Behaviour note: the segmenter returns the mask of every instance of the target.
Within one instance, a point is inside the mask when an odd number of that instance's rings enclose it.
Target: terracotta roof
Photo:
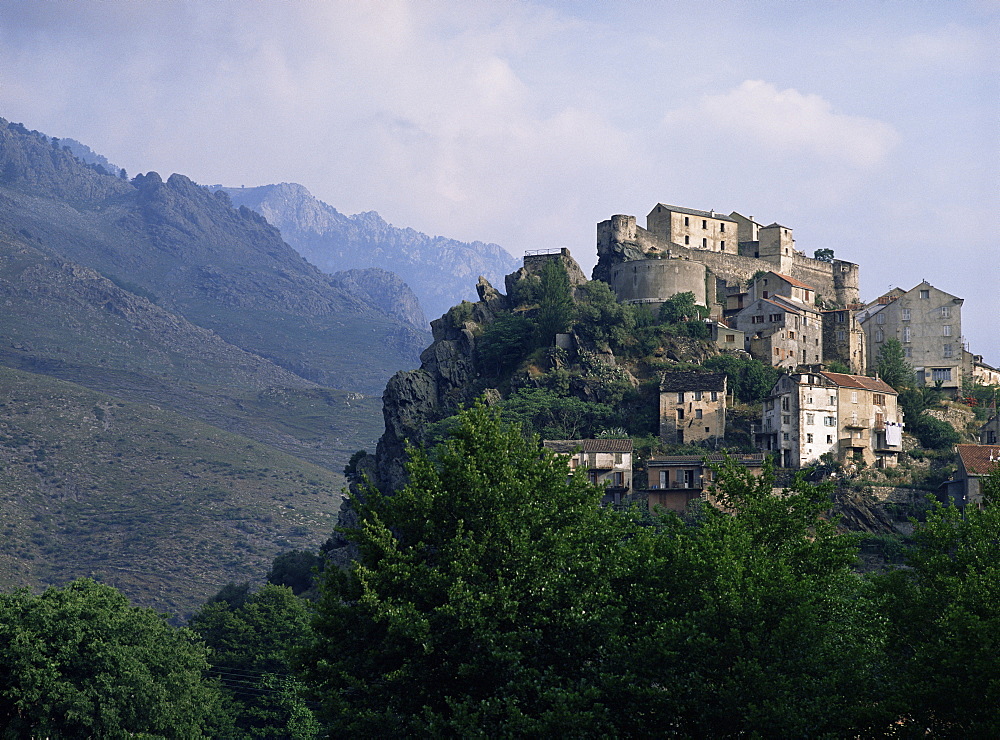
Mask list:
[[[894,396],[898,395],[895,390],[881,379],[874,378],[867,376],[853,375],[824,371],[819,374],[825,377],[839,387],[854,388],[872,391],[877,393],[890,394]]]
[[[542,442],[544,447],[558,453],[571,454],[576,451],[591,452],[633,452],[633,441],[629,439],[582,439],[580,440],[546,440]]]
[[[967,473],[971,475],[985,475],[1000,464],[1000,446],[991,445],[957,444],[956,449],[958,454]]]
[[[774,272],[774,274],[787,282],[795,287],[799,287],[814,291],[816,290],[814,287],[804,283],[782,273]]]
[[[724,391],[726,386],[726,373],[704,373],[684,371],[678,372],[666,372],[661,375],[660,390],[668,392],[695,391]]]

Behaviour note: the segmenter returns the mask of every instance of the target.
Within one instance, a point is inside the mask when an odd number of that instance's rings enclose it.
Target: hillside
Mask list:
[[[311,263],[328,273],[359,268],[379,267],[401,275],[419,299],[425,313],[435,319],[461,300],[475,300],[474,285],[481,274],[494,284],[501,283],[504,275],[518,268],[520,262],[498,245],[479,242],[462,242],[440,236],[430,236],[411,229],[393,227],[373,211],[347,216],[316,198],[303,186],[291,182],[250,188],[224,188],[236,205],[243,205],[259,213],[280,230],[283,238]]]
[[[57,585],[79,576],[92,576],[120,588],[134,602],[185,615],[229,581],[241,581],[265,573],[273,557],[283,550],[313,545],[329,533],[340,505],[340,476],[250,440],[145,403],[131,403],[51,378],[0,367],[0,520],[5,531],[0,539],[0,587]]]
[[[39,251],[83,265],[154,300],[160,306],[216,333],[229,343],[270,360],[306,380],[347,390],[377,393],[395,370],[417,364],[417,355],[426,342],[426,334],[384,312],[340,286],[301,258],[262,217],[247,209],[234,209],[225,194],[213,193],[176,173],[164,182],[156,172],[138,176],[130,181],[108,175],[84,164],[44,136],[0,119],[0,231],[29,240]]]

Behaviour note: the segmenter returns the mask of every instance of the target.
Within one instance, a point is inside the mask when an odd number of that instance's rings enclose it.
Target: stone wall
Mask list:
[[[698,304],[708,307],[710,299],[714,303],[714,289],[711,296],[706,295],[706,268],[701,262],[676,259],[647,259],[629,261],[615,266],[609,275],[612,279],[611,286],[619,300],[624,302],[641,300],[654,301],[664,301],[677,294],[687,292],[693,293]]]

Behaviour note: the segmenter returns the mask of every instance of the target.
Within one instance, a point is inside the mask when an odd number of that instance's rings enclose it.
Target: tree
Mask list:
[[[269,583],[290,588],[293,594],[297,596],[307,592],[313,587],[318,571],[322,570],[325,562],[322,556],[309,551],[292,550],[278,555],[273,561],[266,579]]]
[[[535,326],[531,321],[522,315],[506,313],[501,313],[488,325],[477,339],[476,344],[477,359],[483,371],[494,376],[499,376],[517,366],[535,346],[534,340]]]
[[[569,278],[564,263],[560,260],[546,260],[540,275],[538,327],[540,341],[544,345],[550,345],[555,334],[565,332],[574,318],[575,310]]]
[[[722,354],[708,358],[703,364],[705,368],[727,374],[729,391],[741,402],[750,404],[759,403],[768,396],[781,375],[781,371],[756,359],[744,355]]]
[[[659,320],[669,324],[676,324],[683,321],[700,318],[708,313],[707,309],[697,304],[693,292],[684,292],[673,295],[662,304],[659,311]]]
[[[245,737],[304,739],[316,737],[320,728],[304,698],[305,687],[293,674],[292,662],[294,653],[310,641],[310,615],[305,603],[284,586],[268,584],[235,608],[225,601],[210,601],[191,619],[191,627],[212,649],[211,672],[219,678],[233,721],[233,731]]]
[[[884,635],[872,593],[850,569],[857,557],[857,540],[840,535],[822,516],[830,504],[828,488],[814,486],[799,478],[778,496],[773,493],[774,477],[769,464],[760,478],[730,461],[719,469],[713,491],[715,504],[706,504],[689,525],[668,514],[655,537],[633,539],[646,551],[632,554],[625,611],[635,628],[618,634],[604,661],[605,695],[621,719],[619,735],[643,737],[670,734],[681,737],[846,737],[864,734],[863,727],[888,725],[887,715],[877,698]]]
[[[914,379],[914,373],[913,369],[906,360],[905,353],[901,343],[896,338],[890,338],[880,348],[877,358],[877,372],[880,378],[897,391],[913,385]]]
[[[890,626],[892,681],[886,683],[895,701],[897,715],[906,723],[902,731],[912,731],[912,736],[979,737],[1000,737],[1000,716],[996,711],[1000,699],[1000,573],[1000,464],[983,481],[984,507],[966,506],[964,513],[953,506],[936,505],[924,524],[915,527],[913,548],[907,553],[908,568],[897,570],[877,580],[885,595]]]
[[[207,648],[190,630],[174,628],[152,610],[134,607],[114,588],[81,578],[62,588],[50,588],[37,597],[24,590],[0,595],[0,654],[4,655],[0,676],[0,723],[8,737],[125,737],[133,734],[148,737],[187,738],[213,734],[211,724],[222,712],[217,686],[202,676],[207,667]]]
[[[588,402],[572,396],[562,396],[550,390],[538,388],[521,388],[503,402],[501,412],[504,420],[519,425],[528,435],[537,434],[546,439],[575,439],[592,436],[597,430],[610,426],[617,426],[621,420],[611,405],[597,402]]]
[[[350,572],[328,571],[322,590],[307,671],[333,736],[427,736],[592,735],[613,729],[611,708],[595,702],[593,672],[600,668],[599,649],[608,628],[623,621],[612,584],[618,575],[619,545],[625,538],[624,520],[598,505],[601,493],[579,476],[568,476],[566,460],[539,448],[537,439],[525,440],[518,428],[501,422],[496,412],[477,405],[461,412],[452,436],[431,455],[411,449],[408,485],[389,497],[372,490],[355,499],[360,521],[357,528],[344,532],[360,549]]]
[[[833,262],[834,258],[834,250],[829,248],[815,249],[814,256],[815,260],[827,262]]]

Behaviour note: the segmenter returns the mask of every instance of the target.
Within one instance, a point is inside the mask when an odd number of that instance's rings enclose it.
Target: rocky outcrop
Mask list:
[[[417,297],[406,283],[395,273],[374,267],[373,268],[349,270],[331,274],[331,281],[340,288],[380,309],[387,314],[421,330],[426,329],[426,319]]]

